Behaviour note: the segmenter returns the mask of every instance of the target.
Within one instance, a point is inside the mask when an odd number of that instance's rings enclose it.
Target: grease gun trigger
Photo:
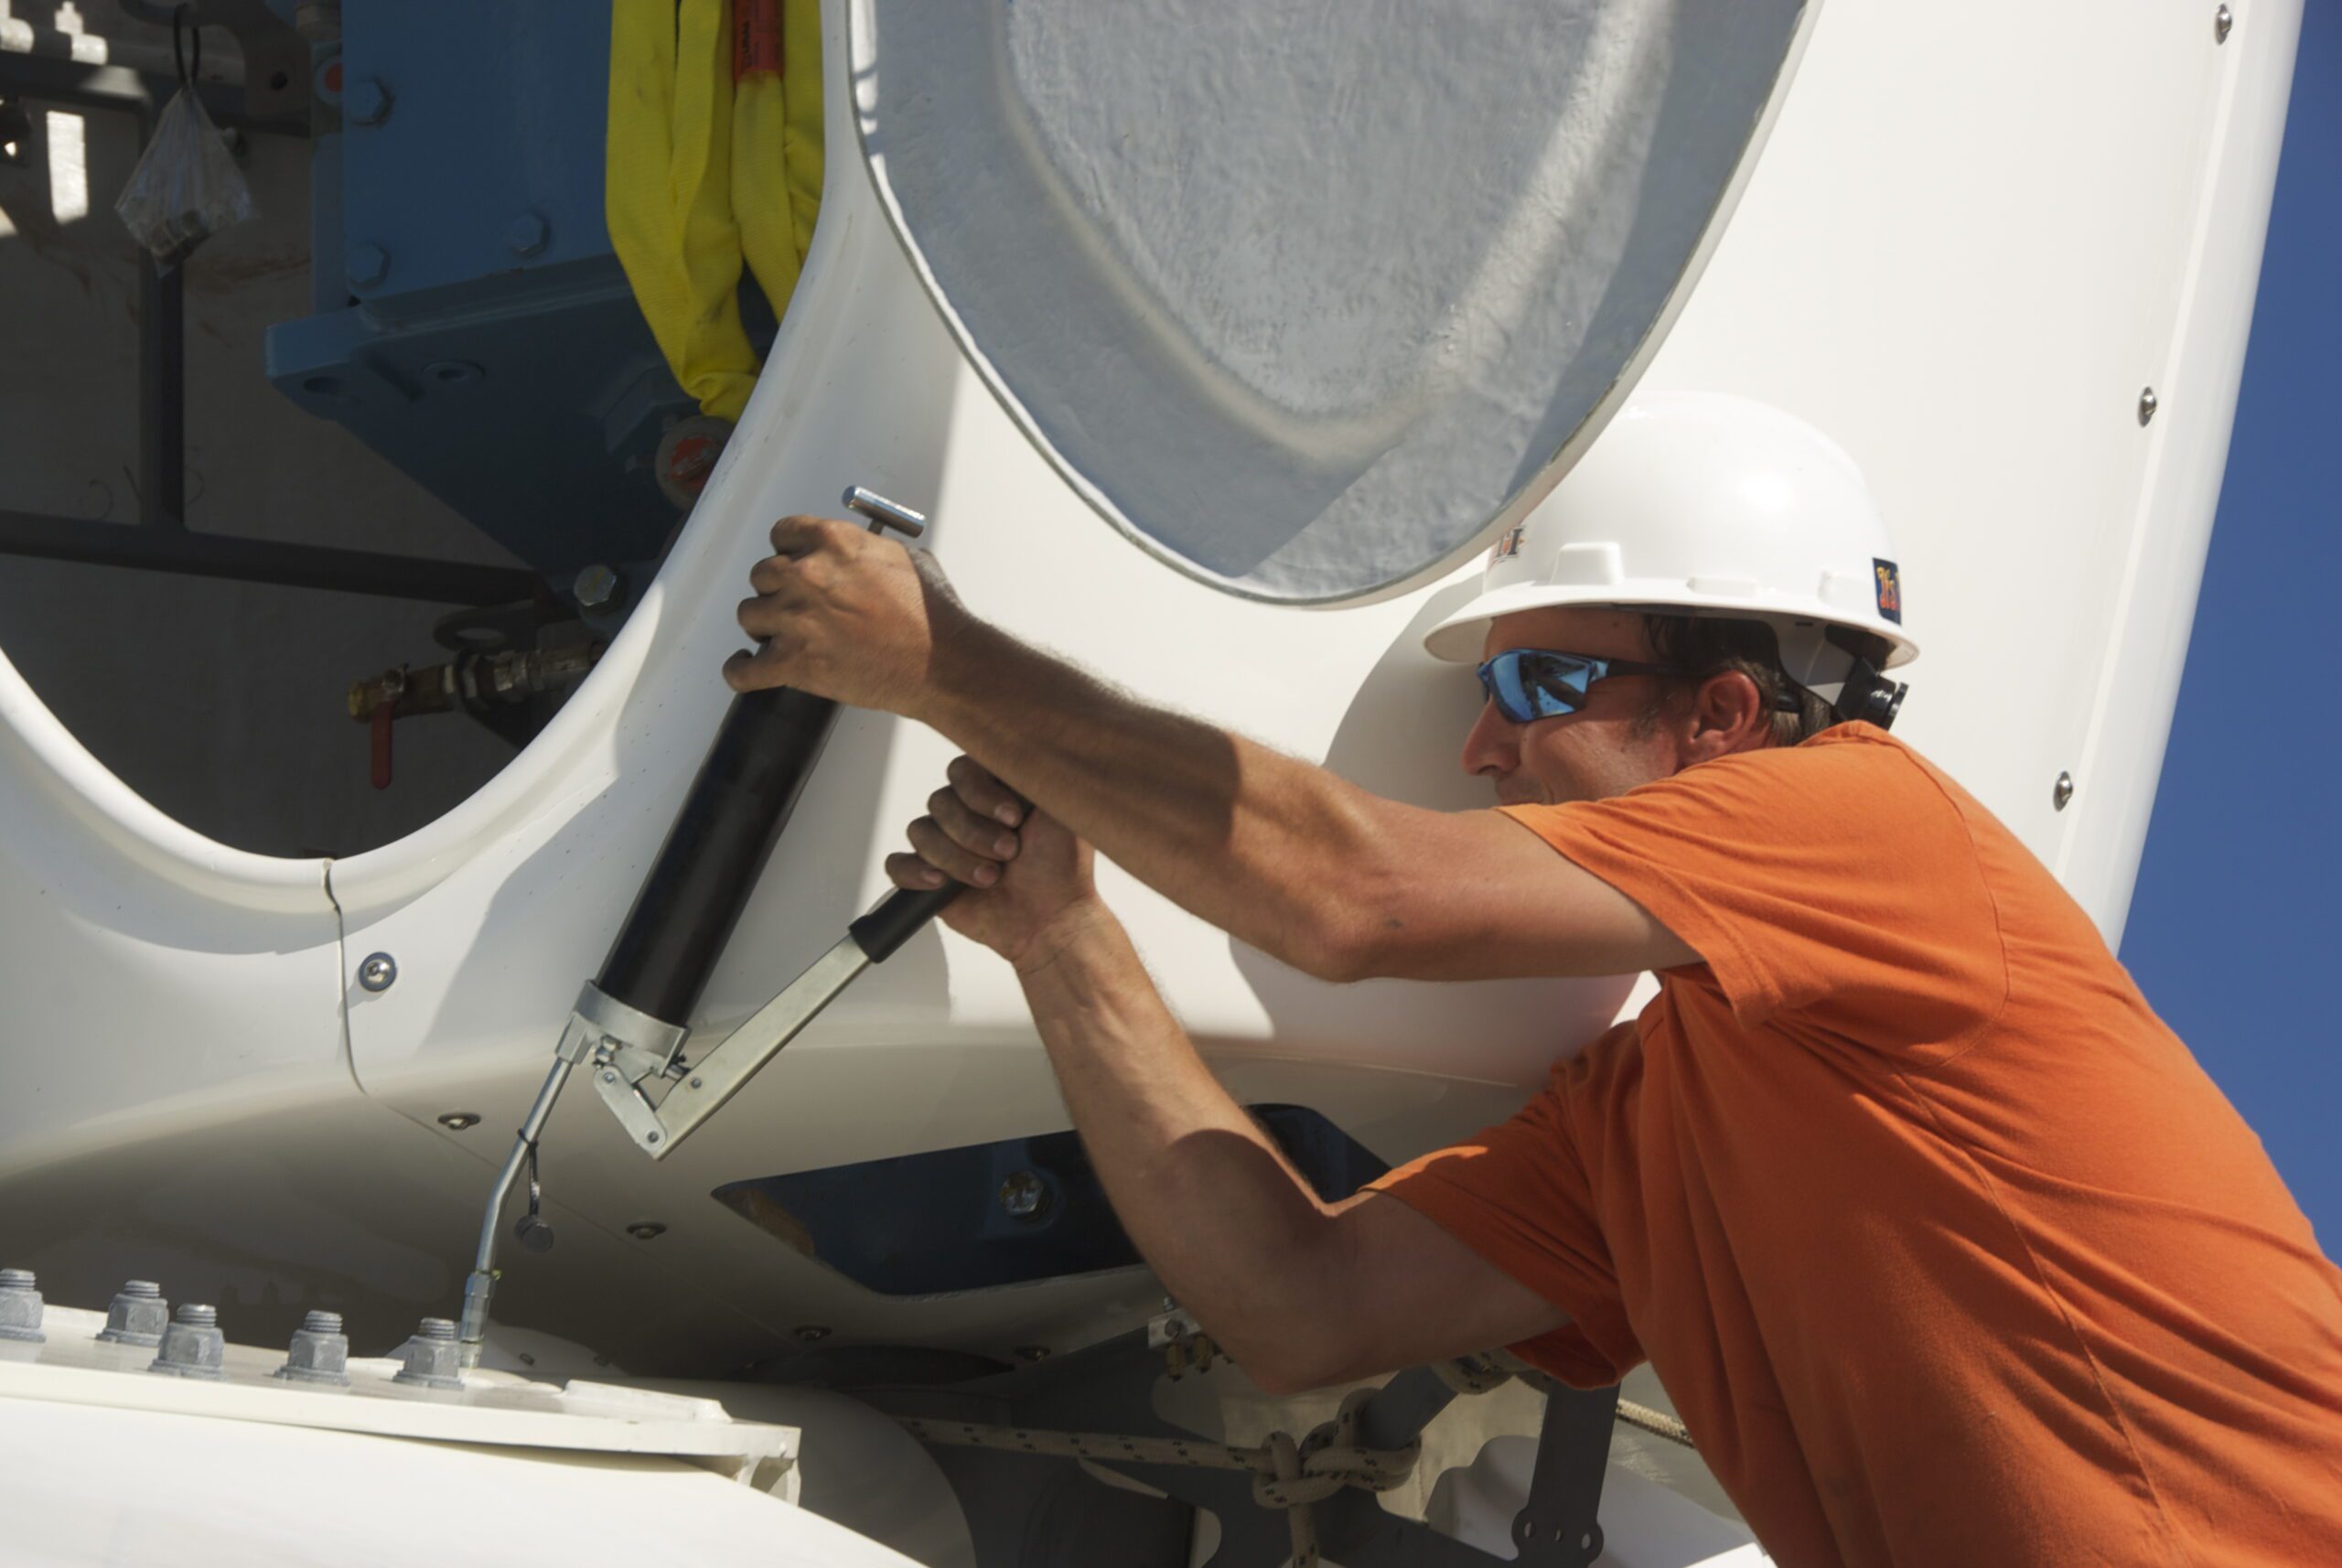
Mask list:
[[[850,926],[845,937],[680,1076],[662,1100],[654,1106],[644,1086],[656,1073],[631,1080],[612,1066],[596,1069],[595,1086],[636,1144],[656,1159],[661,1158],[711,1116],[871,965],[884,961],[956,897],[962,886],[949,883],[937,889],[899,889]]]

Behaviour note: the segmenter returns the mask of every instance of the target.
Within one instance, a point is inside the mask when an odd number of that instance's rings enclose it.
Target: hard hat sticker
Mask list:
[[[1516,525],[1499,538],[1490,553],[1489,564],[1493,565],[1512,558],[1520,553],[1525,536],[1525,526]]]
[[[1881,617],[1899,626],[1903,622],[1898,568],[1894,562],[1874,558],[1875,580],[1877,607]]]

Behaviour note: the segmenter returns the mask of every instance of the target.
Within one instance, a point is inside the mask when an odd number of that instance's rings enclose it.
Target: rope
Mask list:
[[[1291,1538],[1293,1568],[1316,1568],[1319,1559],[1312,1505],[1348,1487],[1383,1492],[1406,1483],[1421,1456],[1420,1439],[1401,1448],[1370,1449],[1359,1444],[1359,1418],[1377,1390],[1364,1387],[1346,1394],[1334,1418],[1314,1428],[1299,1441],[1281,1430],[1253,1447],[1188,1439],[1061,1431],[907,1417],[897,1418],[921,1443],[1098,1461],[1209,1468],[1252,1473],[1254,1502],[1284,1511]],[[1518,1377],[1551,1394],[1557,1385],[1549,1376],[1522,1367],[1517,1372],[1496,1356],[1473,1356],[1434,1364],[1433,1370],[1459,1395],[1486,1393]],[[1689,1447],[1692,1442],[1681,1421],[1665,1413],[1623,1399],[1617,1402],[1617,1420]],[[1173,1359],[1173,1367],[1195,1365],[1185,1356]]]
[[[1621,1399],[1617,1402],[1616,1418],[1622,1423],[1689,1448],[1697,1448],[1686,1426],[1680,1419],[1652,1408]]]

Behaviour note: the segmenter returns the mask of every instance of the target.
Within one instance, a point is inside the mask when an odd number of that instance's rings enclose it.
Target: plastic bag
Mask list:
[[[158,116],[152,137],[114,207],[134,237],[156,256],[158,267],[167,270],[179,263],[210,235],[252,216],[250,189],[227,145],[192,91],[183,86]]]

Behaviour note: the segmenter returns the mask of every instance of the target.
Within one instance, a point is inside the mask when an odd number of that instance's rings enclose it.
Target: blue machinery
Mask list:
[[[141,303],[142,524],[136,529],[0,511],[0,551],[467,605],[525,601],[545,585],[564,599],[587,566],[615,570],[616,597],[596,575],[604,615],[624,610],[628,580],[643,581],[678,521],[654,471],[662,434],[697,409],[666,368],[613,251],[603,216],[610,15],[607,5],[543,6],[506,0],[367,0],[343,9],[293,0],[196,0],[186,18],[236,34],[247,65],[247,90],[202,90],[214,119],[244,134],[306,136],[312,144],[312,312],[266,333],[265,372],[280,392],[317,416],[339,424],[525,564],[524,572],[405,559],[368,551],[362,539],[294,547],[188,532],[181,505],[184,379],[177,275],[146,267]],[[0,111],[17,99],[151,115],[178,85],[167,77],[35,55],[0,54]],[[776,322],[753,283],[743,283],[743,314],[757,349],[768,345]],[[171,6],[128,0],[134,18],[167,26]]]

